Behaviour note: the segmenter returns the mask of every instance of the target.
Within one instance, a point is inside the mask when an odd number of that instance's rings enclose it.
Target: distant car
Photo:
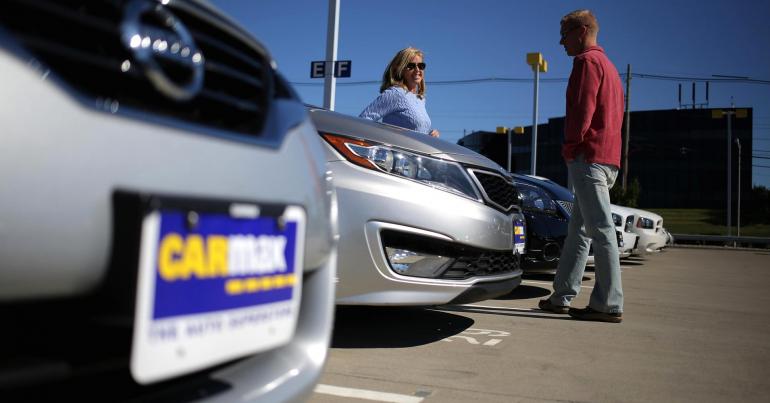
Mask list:
[[[0,163],[0,305],[3,321],[0,343],[0,386],[3,401],[186,401],[194,399],[225,401],[299,401],[311,394],[324,366],[332,328],[336,258],[334,193],[325,163],[324,149],[302,103],[276,70],[269,52],[243,29],[202,1],[0,1],[0,87],[2,91]]]
[[[675,241],[674,235],[664,228],[663,229],[663,230],[666,236],[666,247],[669,247],[674,245]]]
[[[520,211],[520,200],[511,178],[498,164],[468,149],[439,139],[393,126],[345,115],[314,107],[308,109],[320,135],[326,140],[328,165],[333,175],[339,203],[339,252],[337,305],[427,305],[467,303],[491,298],[508,293],[521,282],[519,254],[524,252],[525,220]]]
[[[523,268],[525,272],[551,271],[557,267],[561,252],[568,229],[568,221],[571,216],[574,206],[574,195],[566,188],[546,178],[537,176],[514,174],[515,180],[522,196],[524,213],[527,219],[528,235],[528,252],[524,257]],[[620,258],[630,257],[637,235],[624,230],[616,224],[616,234]],[[586,264],[593,267],[594,263],[593,248],[591,246]],[[615,213],[613,209],[613,220],[616,221]]]
[[[649,211],[633,208],[628,208],[635,213],[635,221],[631,228],[632,231],[639,235],[639,241],[637,249],[642,253],[647,253],[658,252],[667,246],[669,238],[668,233],[663,226],[663,218],[659,215]]]
[[[636,218],[634,210],[613,204],[611,206],[612,216],[616,229],[621,235],[623,242],[623,246],[620,247],[620,255],[621,259],[633,255],[637,255],[643,253],[638,248],[640,236],[633,231],[632,228]]]
[[[527,252],[523,257],[522,267],[525,272],[550,271],[557,267],[561,252],[568,229],[568,222],[573,204],[573,195],[565,188],[545,178],[527,175],[514,174],[514,180],[522,198],[522,209],[527,221]]]

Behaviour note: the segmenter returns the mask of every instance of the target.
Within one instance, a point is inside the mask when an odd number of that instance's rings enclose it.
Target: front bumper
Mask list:
[[[512,223],[515,218],[523,220],[523,216],[517,212],[507,214],[475,201],[404,179],[358,167],[344,161],[332,161],[330,167],[334,173],[339,206],[339,230],[340,234],[337,294],[337,305],[429,305],[446,304],[465,294],[467,302],[487,299],[508,292],[518,285],[521,275],[518,257],[512,253]],[[394,233],[420,239],[426,244],[440,243],[454,250],[472,254],[485,253],[491,256],[510,256],[515,262],[509,270],[498,269],[475,271],[453,278],[427,278],[402,275],[392,269],[385,250],[388,239],[386,235]],[[480,287],[482,283],[496,284],[500,287]],[[475,287],[477,291],[467,292]]]

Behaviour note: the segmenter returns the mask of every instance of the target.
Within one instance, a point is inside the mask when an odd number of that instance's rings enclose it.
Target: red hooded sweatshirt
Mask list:
[[[606,56],[603,49],[598,46],[593,46],[574,57],[572,70],[567,88],[566,99],[565,137],[562,149],[562,155],[566,161],[573,161],[578,154],[583,154],[585,162],[605,164],[620,167],[621,131],[624,109],[624,98],[621,80],[617,70]]]

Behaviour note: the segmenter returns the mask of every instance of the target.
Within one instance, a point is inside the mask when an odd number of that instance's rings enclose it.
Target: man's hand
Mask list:
[[[439,131],[435,129],[434,129],[430,132],[430,136],[435,137],[439,137],[440,135]]]

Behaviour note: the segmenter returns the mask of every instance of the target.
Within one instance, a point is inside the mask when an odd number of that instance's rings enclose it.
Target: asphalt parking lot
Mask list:
[[[658,254],[629,260],[622,263],[625,298],[624,322],[620,324],[575,321],[566,316],[536,310],[537,301],[550,293],[552,275],[526,276],[521,286],[508,296],[475,304],[418,309],[406,308],[338,307],[333,343],[325,372],[309,402],[522,402],[555,401],[588,402],[647,401],[695,401],[700,402],[767,401],[770,391],[770,277],[770,250],[743,250],[672,248]],[[576,307],[586,305],[595,274],[588,269]]]

